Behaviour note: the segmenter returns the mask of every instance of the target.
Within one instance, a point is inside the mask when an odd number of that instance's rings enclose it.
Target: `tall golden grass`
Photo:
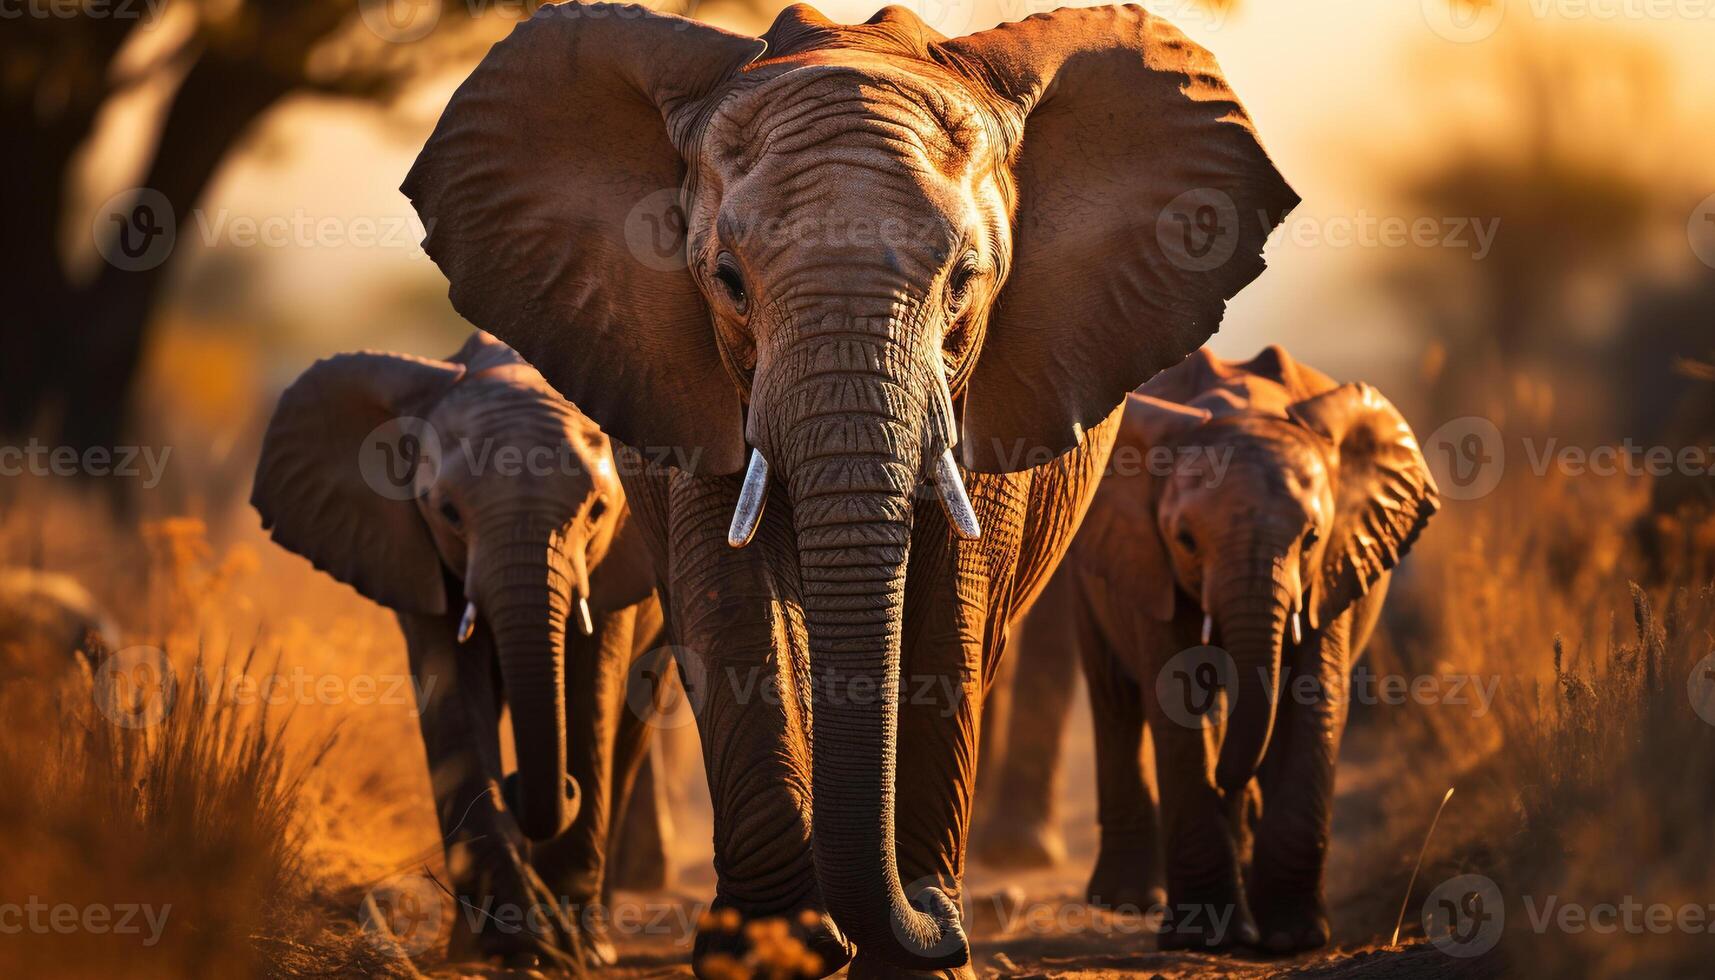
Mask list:
[[[1480,963],[1575,977],[1700,975],[1715,949],[1707,930],[1565,927],[1552,911],[1571,903],[1585,909],[1631,902],[1677,909],[1691,904],[1715,910],[1715,678],[1700,682],[1715,646],[1715,589],[1691,576],[1638,584],[1651,568],[1628,530],[1642,498],[1634,484],[1523,476],[1483,500],[1451,503],[1426,534],[1396,603],[1394,628],[1374,652],[1374,670],[1413,676],[1461,674],[1496,685],[1490,711],[1469,703],[1411,704],[1369,711],[1348,736],[1375,740],[1386,776],[1368,810],[1353,818],[1362,844],[1345,862],[1346,926],[1353,939],[1388,933],[1422,835],[1448,786],[1458,788],[1430,845],[1425,870],[1408,905],[1405,935],[1423,937],[1422,901],[1437,884],[1464,873],[1491,878],[1505,902],[1505,931]],[[1448,970],[1476,965],[1448,959]]]
[[[94,654],[94,665],[46,664],[0,689],[0,884],[0,976],[303,976],[412,975],[413,967],[396,949],[363,931],[356,910],[366,888],[419,855],[439,858],[420,756],[409,750],[379,754],[361,739],[335,737],[350,721],[363,734],[415,735],[409,702],[392,710],[346,704],[288,703],[235,695],[234,679],[285,676],[294,668],[346,677],[405,667],[387,620],[354,596],[324,595],[313,571],[288,564],[259,573],[270,557],[239,532],[236,544],[214,545],[203,521],[187,518],[139,521],[118,517],[99,499],[60,494],[16,501],[0,534],[0,552],[8,563],[41,565],[76,574],[117,614],[123,635]],[[283,613],[294,606],[319,614],[320,622]]]
[[[0,943],[0,974],[75,976],[383,975],[401,972],[386,948],[362,934],[306,860],[301,795],[307,774],[324,756],[290,751],[282,737],[289,722],[218,696],[219,688],[206,682],[213,670],[200,655],[188,672],[153,673],[157,665],[101,650],[102,669],[75,671],[53,685],[19,685],[0,694],[11,735],[0,743],[0,871],[18,930]]]

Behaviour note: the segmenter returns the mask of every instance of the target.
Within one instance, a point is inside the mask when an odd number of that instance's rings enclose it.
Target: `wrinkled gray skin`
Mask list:
[[[761,40],[626,6],[546,7],[495,48],[456,94],[405,183],[461,315],[510,342],[617,440],[666,467],[630,467],[618,449],[629,501],[653,544],[684,673],[696,693],[715,822],[717,905],[749,918],[787,917],[814,954],[796,972],[825,975],[857,949],[854,975],[971,969],[957,908],[982,694],[1014,614],[1026,606],[1062,553],[1093,489],[1124,393],[1203,342],[1229,297],[1259,272],[1261,242],[1294,201],[1209,55],[1137,7],[1063,11],[950,41],[903,8],[889,6],[863,25],[836,25],[804,5],[787,8]],[[747,457],[769,463],[764,510],[752,541],[727,542]],[[743,935],[700,933],[694,966],[717,973],[714,952],[743,953]],[[967,488],[981,538],[954,535],[959,482]],[[1207,239],[1229,204],[1220,253]]]
[[[661,619],[645,546],[633,528],[606,439],[510,349],[480,332],[446,362],[371,353],[338,355],[312,367],[283,394],[264,441],[252,500],[276,541],[395,612],[407,644],[452,889],[466,905],[456,915],[452,954],[498,957],[510,965],[597,966],[614,958],[601,918],[581,911],[600,897],[614,782],[627,785],[646,745],[647,725],[623,706],[627,668],[656,639]],[[501,771],[499,718],[509,704],[519,771],[511,778]],[[568,905],[535,931],[495,910]],[[528,802],[555,801],[557,806],[521,807],[519,788],[552,785],[558,792],[528,794]],[[580,630],[580,600],[590,608],[592,632]]]
[[[1323,888],[1336,760],[1346,712],[1349,674],[1372,634],[1394,568],[1438,505],[1435,487],[1408,426],[1388,402],[1367,385],[1340,385],[1271,346],[1248,363],[1227,362],[1201,352],[1147,384],[1129,402],[1110,470],[1065,561],[1028,617],[1019,672],[1069,691],[1072,657],[1080,658],[1090,692],[1096,739],[1101,850],[1087,890],[1092,904],[1146,909],[1167,902],[1163,947],[1253,945],[1283,953],[1325,945],[1330,933]],[[1033,695],[1034,718],[1014,720],[1001,788],[1028,799],[1050,793],[1064,710]],[[995,815],[990,845],[1042,839],[1047,807],[1028,802]],[[1198,656],[1206,617],[1223,662]],[[1167,462],[1141,472],[1126,465],[1148,457]],[[1215,673],[1198,673],[1199,659],[1218,665]],[[1147,732],[1155,746],[1151,757],[1141,755]]]

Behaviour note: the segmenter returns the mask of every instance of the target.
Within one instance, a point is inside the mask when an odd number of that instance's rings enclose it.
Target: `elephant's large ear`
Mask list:
[[[633,446],[673,451],[686,468],[717,474],[737,471],[745,460],[738,393],[722,364],[705,304],[686,266],[680,191],[686,167],[671,138],[693,129],[704,97],[763,51],[764,42],[637,6],[570,3],[543,7],[494,47],[454,95],[402,187],[425,223],[425,248],[450,280],[453,305],[467,319],[511,345],[612,437]]]
[[[1152,618],[1164,622],[1174,619],[1176,576],[1160,531],[1157,510],[1160,480],[1158,456],[1190,437],[1210,419],[1210,412],[1139,394],[1127,397],[1121,427],[1110,463],[1110,472],[1100,489],[1105,506],[1118,508],[1129,513],[1122,540],[1133,542],[1136,552],[1127,547],[1125,553],[1137,566],[1129,573],[1137,591],[1135,599]]]
[[[460,365],[399,355],[367,352],[340,355],[317,362],[285,390],[266,431],[250,500],[275,541],[372,600],[396,610],[428,614],[445,613],[447,604],[439,555],[415,500],[418,466],[433,459],[435,437],[417,417],[465,373]]]
[[[1333,448],[1335,513],[1320,574],[1310,584],[1309,610],[1313,628],[1340,614],[1404,556],[1439,505],[1437,487],[1410,427],[1394,406],[1370,384],[1347,384],[1290,406],[1290,417],[1331,442]]]
[[[1022,119],[1022,140],[1014,161],[1017,201],[1012,262],[970,384],[962,455],[967,466],[985,471],[1016,468],[1017,460],[1072,448],[1134,388],[1201,345],[1217,328],[1227,300],[1261,272],[1265,238],[1298,200],[1269,160],[1250,121],[1211,55],[1166,22],[1134,6],[1058,10],[940,45],[947,62],[999,95],[1002,114]]]

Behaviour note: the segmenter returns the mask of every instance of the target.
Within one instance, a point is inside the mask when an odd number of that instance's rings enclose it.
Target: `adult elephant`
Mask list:
[[[1324,945],[1330,937],[1323,886],[1337,753],[1348,701],[1349,676],[1380,615],[1391,573],[1439,505],[1434,481],[1408,425],[1390,403],[1368,384],[1341,385],[1272,346],[1247,362],[1225,361],[1203,351],[1153,379],[1128,401],[1110,470],[1063,565],[1032,612],[1027,659],[1082,657],[1095,725],[1101,850],[1089,884],[1089,901],[1105,906],[1154,905],[1167,885],[1163,946],[1222,946],[1241,941],[1281,953]],[[1153,761],[1140,755],[1146,728],[1154,743]]]
[[[626,475],[628,496],[651,532],[686,675],[694,681],[716,823],[717,908],[696,942],[697,968],[711,974],[756,951],[720,928],[739,919],[788,915],[808,948],[798,972],[831,973],[857,945],[856,971],[960,969],[969,958],[957,908],[982,685],[1002,645],[1007,622],[1048,576],[1079,520],[1114,434],[1110,416],[1132,387],[1197,347],[1216,327],[1227,298],[1259,274],[1263,240],[1295,201],[1209,54],[1137,7],[1064,10],[949,41],[905,9],[889,6],[862,25],[837,25],[803,4],[785,9],[761,39],[630,6],[569,4],[544,8],[495,47],[455,95],[405,183],[460,313],[509,341],[645,465]],[[924,483],[943,507],[916,506]]]
[[[662,624],[647,547],[629,514],[606,437],[509,348],[479,331],[452,357],[439,361],[385,353],[342,354],[316,363],[285,390],[264,438],[251,499],[275,541],[396,614],[407,645],[448,869],[460,903],[452,951],[498,957],[511,966],[609,964],[615,957],[599,912],[586,912],[600,897],[615,783],[625,787],[646,746],[648,726],[624,707],[628,666],[652,646]],[[509,704],[519,769],[509,776],[501,771],[499,715]]]

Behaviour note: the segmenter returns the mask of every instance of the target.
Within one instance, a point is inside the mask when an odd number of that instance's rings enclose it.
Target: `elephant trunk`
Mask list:
[[[1275,721],[1280,680],[1284,635],[1295,599],[1293,587],[1279,559],[1251,563],[1249,567],[1225,579],[1213,603],[1213,614],[1219,628],[1221,644],[1232,658],[1235,674],[1229,696],[1229,716],[1216,769],[1216,785],[1227,793],[1242,790],[1256,772],[1267,749]]]
[[[929,887],[909,901],[901,884],[895,849],[895,782],[906,569],[912,525],[912,497],[925,463],[923,439],[925,410],[899,394],[910,387],[856,370],[815,375],[781,400],[799,410],[778,415],[777,452],[786,472],[798,544],[803,608],[810,648],[812,688],[814,860],[823,896],[837,924],[860,946],[896,966],[930,971],[962,965],[969,955],[956,906],[940,888]]]
[[[549,840],[562,832],[577,815],[577,789],[567,773],[565,678],[565,637],[573,583],[550,535],[509,530],[483,537],[483,556],[477,568],[482,585],[481,605],[494,634],[505,697],[510,708],[519,772],[507,782],[506,801],[523,833],[533,841]]]

